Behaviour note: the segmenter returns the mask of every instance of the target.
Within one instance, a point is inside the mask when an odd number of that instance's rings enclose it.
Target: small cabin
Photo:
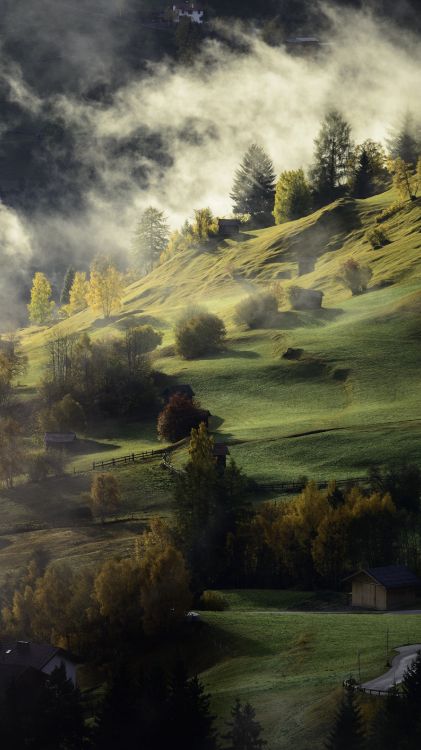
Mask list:
[[[222,443],[215,443],[213,450],[213,455],[216,459],[216,465],[221,468],[226,469],[227,457],[229,454],[229,450],[227,445]]]
[[[187,398],[192,401],[195,395],[195,393],[189,384],[176,384],[178,385],[168,386],[162,393],[162,397],[167,404],[171,398],[176,395],[181,395]]]
[[[52,449],[61,450],[70,449],[76,446],[77,438],[76,433],[72,432],[60,433],[46,432],[44,437],[44,441],[46,449]]]
[[[421,582],[416,575],[405,566],[395,565],[382,567],[362,569],[343,580],[352,584],[352,597],[351,602],[352,606],[370,609],[383,610],[400,609],[414,604],[420,592]]]
[[[7,688],[9,681],[16,680],[29,672],[35,678],[34,672],[40,675],[49,675],[57,668],[64,664],[67,679],[72,681],[73,685],[76,686],[76,666],[65,651],[46,643],[36,643],[22,640],[18,641],[5,641],[0,644],[0,684]]]
[[[240,232],[241,223],[239,220],[231,219],[218,219],[218,236],[222,238],[228,238],[237,236]]]

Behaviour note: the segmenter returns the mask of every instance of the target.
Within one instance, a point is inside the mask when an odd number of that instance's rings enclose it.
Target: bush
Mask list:
[[[234,319],[237,324],[244,324],[251,328],[255,328],[264,327],[270,324],[278,312],[278,300],[275,294],[271,293],[261,293],[252,295],[240,301],[235,310]]]
[[[376,227],[366,232],[366,238],[369,243],[373,249],[378,249],[388,244],[389,243],[389,239],[386,232],[382,227]]]
[[[366,266],[361,266],[358,262],[353,259],[348,259],[341,267],[337,280],[347,288],[351,290],[353,296],[364,293],[373,274],[370,268]]]
[[[199,408],[199,404],[180,394],[176,394],[170,398],[169,402],[159,415],[157,427],[160,439],[175,442],[183,438],[188,436],[193,428],[198,428],[202,422],[208,422],[209,413]]]
[[[213,591],[204,591],[200,598],[199,605],[199,609],[206,611],[223,611],[227,609],[229,605],[226,599],[222,595],[217,592]]]
[[[217,316],[205,311],[198,310],[186,314],[177,324],[175,330],[175,343],[177,353],[185,359],[193,359],[222,349],[225,341],[226,331],[223,321]]]
[[[386,221],[394,216],[402,210],[405,206],[405,202],[397,202],[382,211],[376,218],[376,223],[382,223]]]
[[[31,481],[37,482],[45,479],[49,476],[59,475],[63,473],[64,467],[64,461],[62,453],[58,451],[44,452],[46,451],[39,451],[29,456],[27,460],[27,471],[30,482]]]

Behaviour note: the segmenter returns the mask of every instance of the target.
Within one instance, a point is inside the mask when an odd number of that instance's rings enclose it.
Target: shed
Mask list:
[[[213,450],[213,455],[216,459],[216,463],[218,467],[224,468],[226,467],[227,457],[229,454],[229,449],[227,445],[222,443],[215,443]]]
[[[417,598],[421,586],[421,582],[416,575],[405,566],[397,565],[362,569],[343,580],[352,583],[352,606],[379,610],[398,609],[413,604]]]
[[[46,448],[65,449],[73,447],[77,441],[77,437],[74,432],[58,433],[50,432],[46,432],[44,438]]]
[[[195,395],[195,393],[192,388],[189,384],[176,384],[178,385],[169,386],[162,392],[162,396],[166,404],[169,402],[170,398],[176,395],[181,395],[187,398],[192,401]]]
[[[218,219],[218,233],[219,237],[232,237],[238,235],[240,231],[241,223],[239,220],[231,219]]]

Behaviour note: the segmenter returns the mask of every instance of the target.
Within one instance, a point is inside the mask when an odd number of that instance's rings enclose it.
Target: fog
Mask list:
[[[3,21],[4,44],[0,47],[0,82],[10,103],[28,118],[40,117],[60,122],[72,140],[73,156],[80,168],[69,174],[59,207],[52,208],[44,201],[28,210],[16,204],[0,209],[0,234],[3,254],[16,259],[20,274],[44,266],[47,258],[52,279],[72,260],[83,265],[97,252],[125,258],[138,217],[149,204],[164,210],[175,228],[200,207],[208,206],[220,217],[231,212],[229,195],[235,170],[246,148],[254,141],[262,145],[272,157],[277,171],[311,164],[314,139],[326,110],[337,107],[351,123],[355,142],[370,138],[383,141],[408,109],[421,116],[418,93],[421,46],[419,40],[394,28],[373,15],[347,11],[336,12],[324,6],[332,27],[326,39],[331,45],[318,59],[292,56],[283,48],[270,48],[255,34],[232,28],[228,31],[247,42],[248,53],[233,52],[224,42],[208,41],[194,65],[182,67],[170,60],[141,66],[136,73],[119,55],[122,37],[130,32],[133,5],[103,0],[99,2],[36,1],[9,3]],[[31,47],[50,61],[35,81],[34,66],[13,51],[17,40],[31,34]],[[100,83],[109,87],[102,101],[87,95],[87,90]],[[75,188],[81,200],[66,203],[66,192]],[[51,160],[51,174],[57,154],[57,144],[46,158]],[[4,295],[8,279],[3,279],[1,291]],[[6,124],[0,122],[0,142]]]

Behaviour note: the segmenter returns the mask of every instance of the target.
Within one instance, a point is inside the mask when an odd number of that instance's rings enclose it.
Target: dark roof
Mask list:
[[[53,443],[57,444],[70,443],[76,441],[76,434],[73,432],[64,433],[60,433],[46,432],[45,435],[45,442]]]
[[[22,641],[2,642],[0,648],[0,668],[4,665],[9,665],[25,667],[31,667],[40,671],[56,654],[60,653],[60,649],[45,643],[39,644]]]
[[[221,456],[223,457],[229,455],[229,450],[227,445],[221,443],[217,443],[216,445],[215,443],[213,450],[213,454],[216,458]]]
[[[416,587],[421,586],[421,581],[416,575],[405,566],[399,565],[392,565],[381,567],[369,568],[361,570],[346,578],[345,580],[349,580],[362,573],[364,573],[373,579],[378,583],[388,589],[394,589],[410,587]]]

